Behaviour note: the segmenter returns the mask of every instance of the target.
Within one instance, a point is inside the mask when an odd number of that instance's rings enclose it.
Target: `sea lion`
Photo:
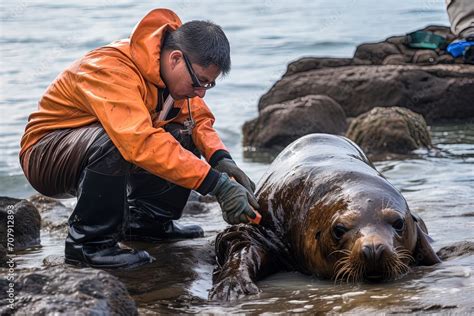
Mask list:
[[[329,278],[338,281],[385,281],[399,278],[408,272],[411,265],[433,265],[441,261],[430,246],[425,224],[419,217],[410,212],[406,201],[399,191],[380,174],[358,146],[347,138],[325,134],[312,134],[303,137],[289,145],[273,162],[258,184],[256,193],[261,209],[262,219],[260,225],[243,224],[230,227],[218,234],[215,245],[218,266],[214,271],[212,288],[209,295],[210,299],[228,300],[260,292],[255,281],[280,270],[295,270],[322,278]]]

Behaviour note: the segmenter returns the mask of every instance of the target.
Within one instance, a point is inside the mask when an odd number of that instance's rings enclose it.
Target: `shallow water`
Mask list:
[[[429,24],[448,24],[442,0],[422,0],[406,2],[365,0],[361,1],[292,1],[290,7],[286,1],[268,0],[257,3],[245,3],[226,1],[205,1],[199,6],[189,0],[176,1],[160,1],[158,5],[174,9],[183,20],[210,19],[222,26],[231,41],[233,71],[205,96],[217,119],[216,126],[234,158],[257,181],[266,169],[267,164],[243,159],[241,143],[241,126],[243,122],[256,116],[258,98],[284,73],[287,63],[302,56],[352,56],[357,43],[381,40],[391,35],[406,33]],[[138,244],[133,245],[147,249],[158,259],[155,263],[136,272],[117,273],[139,304],[140,312],[187,312],[191,313],[258,312],[406,312],[410,311],[473,312],[473,255],[446,262],[435,268],[420,268],[395,283],[350,285],[318,280],[296,273],[280,273],[259,283],[262,294],[231,304],[215,304],[206,300],[211,283],[212,261],[212,239],[225,226],[218,209],[214,208],[209,213],[184,216],[183,222],[201,224],[206,231],[206,238],[158,245]],[[134,24],[153,6],[152,2],[98,0],[75,3],[64,1],[10,1],[1,3],[0,115],[0,195],[27,197],[34,193],[24,178],[18,163],[19,141],[28,117],[45,88],[63,68],[89,50],[119,38],[127,37]],[[441,151],[427,153],[420,151],[419,158],[381,162],[375,164],[391,182],[402,191],[412,209],[424,219],[433,238],[435,250],[460,240],[474,241],[474,124],[450,124],[432,127],[433,141]],[[18,267],[38,266],[47,255],[63,255],[64,239],[43,232],[42,247],[17,254]]]

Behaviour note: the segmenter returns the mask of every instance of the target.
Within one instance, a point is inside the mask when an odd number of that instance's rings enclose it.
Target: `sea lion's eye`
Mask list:
[[[315,239],[318,240],[320,239],[321,231],[317,231],[315,235]]]
[[[336,240],[340,240],[343,236],[348,230],[344,225],[340,224],[336,224],[333,229],[333,233],[334,237]]]
[[[394,222],[393,222],[392,226],[397,232],[398,233],[402,232],[404,228],[405,225],[405,221],[402,219],[398,219]]]

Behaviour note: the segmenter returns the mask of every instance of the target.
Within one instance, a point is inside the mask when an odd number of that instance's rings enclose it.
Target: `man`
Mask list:
[[[474,2],[471,0],[445,0],[448,16],[451,25],[451,29],[452,33],[461,38],[474,37]]]
[[[121,248],[117,242],[123,240],[139,240],[152,241],[170,238],[192,238],[202,236],[204,231],[198,226],[179,227],[172,221],[179,218],[192,188],[204,195],[210,193],[214,194],[221,206],[224,219],[231,224],[245,222],[256,216],[251,207],[258,208],[253,192],[254,184],[235,164],[213,127],[214,117],[202,99],[208,89],[214,87],[216,78],[230,70],[230,49],[228,41],[220,27],[209,22],[193,21],[182,25],[178,17],[171,10],[157,9],[147,14],[136,26],[129,39],[117,41],[89,52],[59,75],[49,87],[39,102],[39,110],[31,115],[21,142],[20,161],[26,177],[35,189],[45,195],[55,197],[77,196],[77,204],[70,218],[65,250],[65,261],[70,264],[107,268],[132,268],[153,261],[148,252]],[[199,158],[202,153],[206,161]]]
[[[459,38],[447,47],[447,51],[454,57],[458,57],[462,55],[464,63],[470,64],[474,64],[474,1],[470,0],[445,0],[447,11],[452,33]]]

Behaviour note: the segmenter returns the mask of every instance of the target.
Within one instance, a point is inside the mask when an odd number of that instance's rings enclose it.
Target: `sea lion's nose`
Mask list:
[[[362,248],[362,252],[366,260],[375,262],[379,261],[382,255],[385,250],[385,246],[383,244],[379,243],[380,244],[374,244],[364,245]]]

